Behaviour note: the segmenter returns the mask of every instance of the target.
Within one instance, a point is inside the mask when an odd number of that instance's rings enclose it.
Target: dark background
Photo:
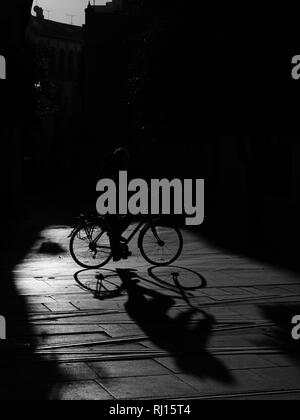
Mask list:
[[[262,247],[262,255],[279,255],[294,262],[299,228],[298,216],[300,187],[298,119],[300,83],[291,79],[291,58],[299,52],[297,13],[291,7],[263,6],[252,3],[217,5],[192,5],[177,1],[135,0],[124,2],[123,12],[101,13],[92,7],[86,10],[86,25],[81,29],[62,24],[56,25],[38,16],[29,18],[30,2],[21,1],[2,6],[6,11],[1,18],[1,49],[8,56],[8,81],[1,81],[1,132],[2,148],[3,210],[8,218],[22,217],[29,202],[50,201],[56,209],[72,216],[82,209],[93,208],[96,199],[95,188],[105,157],[117,147],[128,147],[132,157],[133,174],[143,177],[183,177],[206,178],[206,220],[200,232],[227,245],[256,250]],[[62,46],[56,49],[51,44],[58,39]]]
[[[15,285],[15,271],[45,227],[72,223],[76,215],[83,210],[95,210],[96,196],[95,187],[103,168],[105,157],[117,147],[127,147],[131,154],[132,174],[141,177],[185,177],[206,178],[205,224],[195,229],[197,233],[234,250],[298,270],[299,207],[300,187],[300,139],[298,131],[300,81],[291,80],[291,58],[300,53],[299,25],[297,11],[290,6],[263,6],[248,2],[238,5],[198,4],[173,0],[127,0],[122,10],[86,9],[86,26],[79,28],[46,20],[38,9],[35,17],[30,16],[32,0],[16,0],[1,4],[0,25],[0,54],[7,58],[7,81],[0,80],[1,196],[1,279],[0,314],[7,318],[10,337],[17,337],[19,318],[29,345],[26,354],[34,365],[39,359],[35,352],[36,340],[28,320],[29,307],[25,297],[19,294]],[[13,346],[1,356],[0,398],[43,399],[49,395],[51,385],[42,389],[34,385],[41,383],[59,368],[54,364],[33,369],[30,364],[23,365]],[[138,309],[135,295],[133,309]],[[7,388],[7,378],[14,385]],[[28,376],[32,381],[32,387],[28,386]]]

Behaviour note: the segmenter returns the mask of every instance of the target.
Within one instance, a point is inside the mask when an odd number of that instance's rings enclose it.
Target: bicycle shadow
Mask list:
[[[172,290],[178,294],[177,299],[181,298],[192,308],[194,308],[193,304],[190,302],[190,298],[194,298],[195,296],[192,292],[206,287],[207,283],[206,279],[199,273],[193,270],[177,266],[165,266],[161,267],[153,266],[148,269],[148,274],[154,281],[154,282],[147,279],[142,279],[150,283],[150,282],[154,285],[156,284],[162,288]],[[164,280],[155,273],[155,270],[163,270],[168,277]],[[184,275],[184,272],[188,277],[183,280],[183,284],[181,283],[181,279]],[[171,275],[174,285],[169,282]],[[159,274],[162,276],[162,273]],[[190,280],[192,277],[192,281]]]
[[[126,310],[131,319],[144,331],[145,335],[149,336],[149,340],[158,347],[166,351],[175,358],[178,367],[182,372],[192,374],[198,377],[209,377],[224,383],[233,383],[233,378],[229,371],[223,363],[211,355],[206,349],[207,343],[211,335],[215,320],[212,316],[203,311],[192,307],[185,312],[181,313],[174,318],[169,317],[168,312],[175,303],[172,297],[166,296],[155,290],[151,290],[139,284],[139,277],[134,270],[126,269],[116,269],[119,275],[128,292],[128,300],[125,305]],[[197,313],[202,315],[202,319],[198,321],[195,327],[191,327],[190,323],[193,317]]]
[[[148,273],[149,277],[143,276],[136,271],[136,278],[152,287],[160,288],[172,293],[172,297],[184,300],[191,308],[193,306],[189,299],[194,298],[193,291],[206,287],[207,283],[204,277],[200,274],[192,270],[176,266],[170,266],[166,267],[153,267],[149,268]],[[79,287],[92,293],[93,293],[94,297],[100,300],[106,300],[122,296],[126,290],[123,283],[120,279],[118,269],[114,270],[110,269],[101,268],[97,270],[93,269],[84,269],[79,271],[74,274],[74,278]],[[163,280],[153,271],[158,268],[163,269],[169,268],[172,279]],[[187,285],[185,280],[184,282],[184,288],[181,282],[181,278],[183,272],[189,276],[194,275],[194,285]],[[95,275],[86,277],[83,275],[91,274],[95,270]]]
[[[95,270],[93,269],[84,269],[79,271],[74,274],[74,278],[79,287],[92,293],[96,299],[102,300],[106,300],[116,298],[122,296],[122,295],[126,289],[123,283],[119,281],[118,273],[114,270],[106,269],[96,270],[98,272],[90,278],[86,279],[86,278],[81,279],[81,275],[89,273]]]

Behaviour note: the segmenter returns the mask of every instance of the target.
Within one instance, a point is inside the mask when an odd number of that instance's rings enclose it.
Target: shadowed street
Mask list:
[[[69,226],[60,224],[47,226],[42,223],[33,229],[23,247],[14,255],[7,251],[7,266],[2,269],[3,278],[9,278],[2,290],[1,298],[7,308],[19,308],[8,316],[9,341],[27,346],[17,349],[20,365],[15,365],[12,354],[1,359],[1,386],[9,398],[29,396],[44,399],[135,399],[164,397],[197,398],[288,398],[299,397],[299,358],[297,353],[298,343],[287,340],[291,333],[290,318],[294,315],[300,299],[299,275],[239,255],[231,254],[210,245],[197,234],[184,230],[184,253],[174,267],[151,267],[142,260],[136,244],[131,248],[133,255],[128,261],[112,263],[100,270],[82,270],[71,259],[68,250]]]
[[[300,316],[300,276],[298,250],[300,227],[300,140],[298,132],[300,82],[294,77],[299,23],[289,7],[287,18],[282,7],[264,8],[251,3],[232,8],[227,3],[220,7],[201,5],[201,14],[180,0],[116,0],[84,3],[59,1],[62,8],[78,5],[84,25],[79,27],[75,14],[67,13],[57,21],[59,13],[30,0],[15,0],[2,4],[0,19],[0,117],[2,200],[0,320],[8,337],[0,342],[0,400],[38,400],[247,399],[300,399],[299,340],[292,339],[293,319]],[[138,228],[126,225],[126,217],[150,213],[154,216],[141,222]],[[156,226],[155,215],[163,215],[162,226]],[[97,258],[107,263],[103,268],[89,269],[99,266]],[[90,215],[96,210],[104,219]],[[140,241],[135,235],[141,226]]]

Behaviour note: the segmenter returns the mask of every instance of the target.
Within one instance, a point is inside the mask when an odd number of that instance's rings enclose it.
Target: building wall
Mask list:
[[[128,132],[127,124],[128,124],[126,95],[127,73],[126,60],[124,56],[123,43],[127,29],[127,17],[118,9],[107,8],[104,6],[98,6],[94,7],[89,7],[86,11],[86,23],[84,31],[85,39],[84,66],[85,64],[84,77],[84,111],[86,119],[86,126],[89,139],[103,143],[103,148],[111,146],[120,139]]]
[[[43,94],[41,99],[46,112],[40,112],[37,136],[38,140],[35,149],[35,162],[36,170],[40,171],[48,183],[47,188],[55,189],[59,184],[63,184],[72,166],[73,136],[78,130],[74,125],[79,124],[82,110],[82,59],[83,41],[81,35],[81,27],[53,22],[42,18],[32,17],[27,33],[27,38],[36,55],[42,57],[41,83],[43,88],[47,85],[51,88],[51,98]]]
[[[2,152],[1,153],[2,158],[0,168],[0,178],[4,180],[2,190],[2,210],[8,215],[17,214],[21,214],[22,210],[23,196],[22,177],[23,163],[22,150],[25,140],[25,135],[27,119],[32,110],[32,104],[25,73],[26,71],[24,64],[24,50],[25,30],[32,2],[23,0],[12,2],[6,2],[1,6],[0,25],[0,55],[4,55],[7,61],[7,80],[0,81],[0,93],[1,103],[0,107],[1,117],[0,135]]]

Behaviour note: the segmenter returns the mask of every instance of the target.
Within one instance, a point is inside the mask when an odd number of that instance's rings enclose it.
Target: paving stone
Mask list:
[[[0,387],[18,382],[30,385],[35,384],[37,380],[41,379],[50,384],[55,383],[88,380],[93,380],[97,378],[96,374],[86,363],[62,363],[48,362],[50,363],[40,362],[42,363],[29,365],[25,364],[0,366],[1,378],[5,378],[5,385],[1,382]]]
[[[174,398],[188,396],[195,394],[195,390],[189,385],[174,376],[168,375],[162,375],[158,376],[152,376],[128,378],[98,380],[99,383],[105,387],[115,398],[120,399],[152,398],[162,398],[170,396]]]
[[[275,365],[279,367],[289,367],[294,365],[295,363],[295,361],[290,357],[286,355],[278,355],[275,354],[271,355],[264,355],[264,359],[268,360],[269,361]]]
[[[74,307],[71,303],[67,302],[63,303],[56,302],[52,303],[46,303],[45,306],[47,308],[52,312],[74,312],[78,310],[78,308]]]
[[[26,298],[27,303],[30,304],[38,304],[53,303],[55,302],[53,298],[49,296],[30,296]]]
[[[271,358],[268,361],[266,358],[255,355],[251,355],[226,355],[218,356],[218,359],[230,370],[254,369],[259,368],[271,367],[275,367],[276,365]]]
[[[224,289],[216,288],[206,288],[201,291],[201,293],[213,298],[218,297],[230,297],[232,296],[231,291],[228,291]]]
[[[273,367],[277,366],[271,361],[267,360],[259,356],[253,355],[230,355],[228,356],[220,355],[215,356],[218,361],[222,363],[224,367],[228,370],[246,370],[260,368],[269,367]],[[179,366],[174,357],[170,357],[168,358],[157,358],[157,362],[161,364],[176,374],[185,373],[184,368]],[[199,358],[190,357],[188,360],[190,365],[195,366],[199,365]]]
[[[241,287],[240,290],[247,292],[249,295],[250,296],[254,298],[255,297],[259,297],[263,296],[262,291],[257,288],[256,286],[251,286],[253,287]]]
[[[184,372],[183,368],[179,367],[174,357],[168,357],[164,358],[159,358],[155,360],[160,364],[165,367],[173,373],[177,374],[178,373],[184,373]],[[191,358],[191,364],[193,359],[194,358]]]
[[[124,328],[126,332],[126,334],[131,336],[138,335],[145,335],[145,333],[143,329],[137,325],[132,325],[126,324],[128,325],[123,325]],[[155,322],[154,322],[150,324],[153,325],[155,325]]]
[[[299,400],[300,398],[300,393],[279,393],[271,394],[263,393],[260,395],[255,393],[254,392],[252,396],[245,396],[239,397],[235,396],[231,398],[228,398],[224,397],[223,400],[234,401],[261,401],[259,400],[268,401],[285,401],[283,400],[292,401]]]
[[[76,285],[70,285],[68,286],[54,286],[56,287],[49,286],[51,287],[51,291],[49,293],[52,295],[66,293],[70,293],[70,294],[74,293],[78,293],[79,287]]]
[[[92,369],[96,371],[98,375],[102,378],[116,378],[129,377],[148,376],[165,375],[169,373],[167,369],[162,366],[154,361],[150,360],[133,360],[129,361],[124,361],[102,362],[89,363],[89,365]]]
[[[146,349],[140,344],[129,344],[127,343],[123,344],[119,344],[113,343],[115,344],[107,344],[105,347],[105,351],[106,349],[109,353],[110,350],[114,351],[118,350],[117,351],[121,350],[122,351],[128,351],[130,350],[131,352],[140,351]],[[90,352],[94,351],[99,353],[102,349],[103,351],[103,345],[98,345],[100,346],[95,345],[97,346],[93,346],[92,351],[90,347],[89,350]],[[109,338],[107,338],[108,343],[109,342]]]
[[[84,299],[86,300],[74,301],[72,300],[71,302],[74,307],[80,310],[97,310],[104,309],[104,307],[101,300],[93,299],[88,300]]]
[[[282,390],[295,389],[299,389],[300,385],[300,373],[299,369],[295,369],[295,367],[277,367],[275,368],[261,369],[257,369],[256,372],[263,380],[266,385],[267,389],[270,383],[276,389]]]
[[[68,344],[81,342],[98,341],[102,341],[107,339],[107,335],[103,332],[98,332],[100,333],[93,334],[89,334],[59,335],[40,336],[39,345],[43,345]]]
[[[143,340],[141,343],[144,348],[156,350],[161,351],[162,349],[163,348],[154,343],[150,340]]]
[[[216,301],[215,299],[217,298],[213,298],[205,297],[204,296],[202,297],[190,298],[189,300],[190,304],[201,306],[203,304],[207,305],[208,304],[212,304]]]
[[[60,377],[65,381],[66,381],[66,379],[70,381],[75,380],[73,381],[92,380],[97,378],[97,377],[96,373],[85,363],[67,363],[65,364],[59,364],[58,367]]]
[[[57,385],[56,389],[53,393],[52,398],[54,400],[96,400],[94,401],[103,400],[108,400],[113,399],[111,395],[97,383],[94,381],[78,381],[76,382],[66,383]]]
[[[200,378],[194,375],[190,374],[180,374],[176,376],[194,388],[201,396],[210,395],[215,395],[241,392],[248,391],[256,391],[263,388],[263,382],[261,377],[257,375],[252,371],[242,370],[244,371],[232,371],[234,383],[228,382],[224,382],[212,379],[208,377]]]
[[[290,285],[288,284],[283,287],[290,293],[299,294],[300,294],[300,285]]]
[[[59,295],[60,294],[55,295],[54,297],[56,302],[62,303],[68,301],[66,302],[75,301],[85,300],[83,299],[91,300],[91,294],[87,295],[85,291],[84,292],[83,290],[76,293],[67,293]]]
[[[85,334],[90,334],[99,332],[103,333],[103,329],[99,326],[95,325],[90,326],[88,325],[81,326],[83,325],[44,325],[40,326],[34,326],[33,329],[33,334],[38,335],[45,335],[76,334],[80,334],[84,337]]]
[[[210,307],[209,309],[205,309],[209,314],[213,315],[216,319],[220,320],[228,318],[238,318],[238,315],[233,309],[229,309],[224,307],[219,307],[215,306],[217,307]]]
[[[289,292],[283,288],[276,287],[256,286],[256,289],[260,291],[261,291],[262,295],[281,296],[285,296],[289,294]]]
[[[45,305],[47,304],[38,303],[36,304],[31,304],[27,305],[26,310],[27,308],[28,313],[33,313],[46,312],[50,312],[50,309]]]
[[[262,312],[260,308],[255,305],[251,305],[247,304],[247,305],[240,306],[242,305],[234,305],[232,308],[233,311],[243,317],[247,319],[247,318],[252,319],[260,319],[262,316]]]
[[[252,341],[254,337],[250,334],[246,335],[246,334],[242,336],[241,333],[237,336],[225,334],[215,334],[209,338],[209,342],[208,346],[211,347],[229,347],[227,348],[236,347],[249,347],[254,346],[253,342]]]
[[[245,288],[233,287],[229,287],[227,288],[220,288],[220,291],[224,291],[232,295],[232,298],[235,299],[239,297],[255,297],[255,295],[252,290],[255,288]]]
[[[99,319],[106,322],[113,321],[111,322],[124,321],[132,321],[131,317],[125,312],[121,313],[113,313],[101,314],[99,315]],[[149,318],[151,318],[150,315]]]
[[[123,327],[125,326],[119,325],[102,325],[103,330],[111,337],[113,338],[124,337],[126,336],[127,332],[126,328]],[[100,323],[99,323],[100,325],[102,324]]]

